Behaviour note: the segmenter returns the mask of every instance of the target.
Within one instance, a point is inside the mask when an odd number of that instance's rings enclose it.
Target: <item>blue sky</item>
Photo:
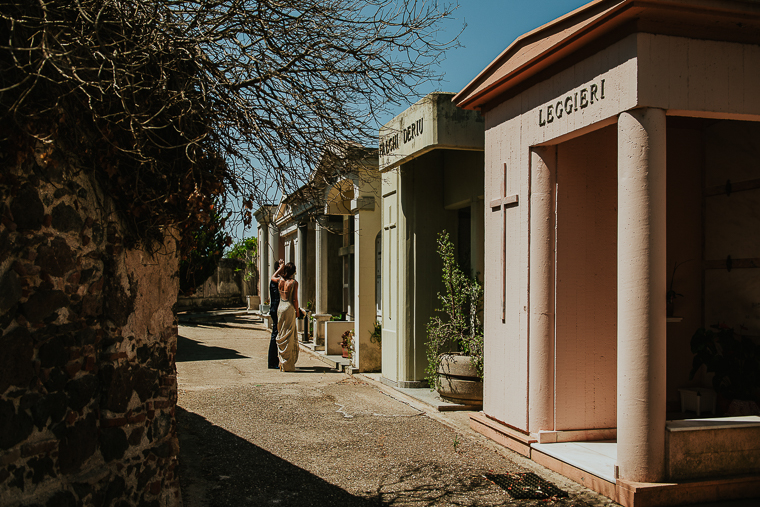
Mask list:
[[[519,36],[551,21],[586,4],[587,0],[459,0],[460,6],[454,13],[454,17],[443,26],[440,40],[450,40],[466,25],[459,37],[459,42],[462,47],[448,51],[438,70],[445,75],[444,81],[436,86],[431,85],[425,92],[440,91],[457,92],[461,90]],[[256,225],[255,220],[251,229],[243,231],[242,226],[231,232],[235,240],[256,235]],[[393,118],[380,118],[381,125]],[[438,0],[442,3],[448,3],[448,0]],[[404,110],[406,106],[399,109],[398,114]]]
[[[440,91],[459,92],[519,36],[551,21],[586,4],[587,0],[460,0],[460,5],[454,14],[455,18],[447,23],[445,32],[441,38],[455,35],[464,22],[467,26],[458,39],[463,47],[449,51],[441,67],[446,76]]]

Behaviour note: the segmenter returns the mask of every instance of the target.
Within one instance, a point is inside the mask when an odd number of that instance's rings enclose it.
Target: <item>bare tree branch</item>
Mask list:
[[[399,105],[418,99],[422,86],[439,78],[434,69],[445,51],[457,42],[438,40],[441,21],[451,15],[452,7],[414,0],[41,0],[19,0],[0,4],[0,137],[8,144],[22,134],[41,141],[63,143],[89,166],[118,199],[139,236],[170,223],[188,231],[214,216],[229,217],[230,203],[242,197],[245,206],[238,218],[250,224],[252,207],[266,203],[275,185],[283,193],[293,192],[307,181],[326,146],[338,139],[374,146],[380,117]],[[354,150],[341,150],[348,158]]]

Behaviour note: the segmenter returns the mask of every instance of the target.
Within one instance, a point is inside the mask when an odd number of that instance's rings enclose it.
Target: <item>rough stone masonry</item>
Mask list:
[[[31,148],[20,147],[16,153],[0,153],[0,423],[0,502],[3,506],[34,505],[56,506],[95,505],[180,506],[177,470],[178,444],[175,419],[177,388],[174,362],[177,332],[172,306],[178,293],[176,244],[169,234],[153,254],[143,247],[124,244],[124,224],[119,221],[111,204],[87,171],[72,166],[50,145],[39,143]]]

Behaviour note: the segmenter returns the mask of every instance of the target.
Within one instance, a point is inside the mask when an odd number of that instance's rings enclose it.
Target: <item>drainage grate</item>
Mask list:
[[[485,477],[503,489],[515,499],[545,499],[554,497],[561,498],[569,496],[566,492],[558,488],[553,484],[536,475],[535,473],[529,472],[525,473],[487,474]]]

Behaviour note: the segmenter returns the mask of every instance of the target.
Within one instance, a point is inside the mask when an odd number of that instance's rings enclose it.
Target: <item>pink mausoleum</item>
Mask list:
[[[760,421],[750,400],[732,406],[711,389],[710,376],[701,371],[692,379],[690,339],[699,327],[722,323],[757,341],[760,336],[760,58],[760,2],[717,0],[598,0],[520,37],[452,100],[460,107],[480,111],[485,119],[485,378],[483,411],[470,418],[473,429],[626,505],[667,505],[760,495]],[[703,402],[699,412],[684,416],[696,399]],[[670,289],[679,294],[668,310],[666,295]]]

